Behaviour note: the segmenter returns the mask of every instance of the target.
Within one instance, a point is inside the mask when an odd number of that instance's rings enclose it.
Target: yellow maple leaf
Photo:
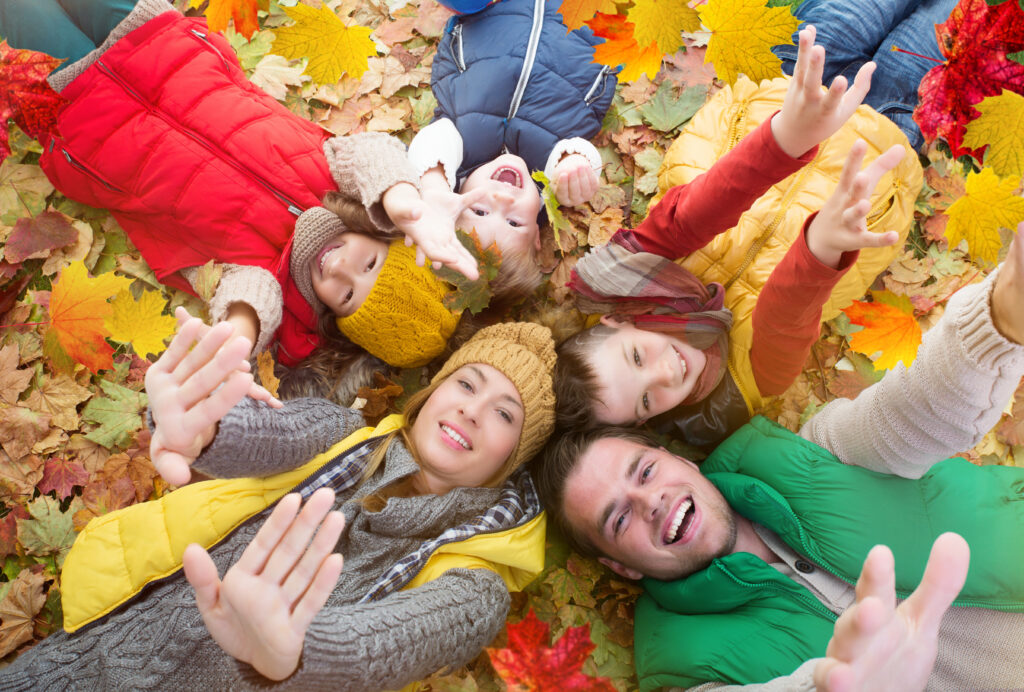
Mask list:
[[[211,31],[222,32],[227,28],[229,18],[233,19],[235,30],[249,40],[258,29],[258,10],[269,10],[269,0],[210,0],[205,13],[208,27]],[[197,8],[201,6],[204,0],[190,0],[189,8]]]
[[[50,300],[50,329],[68,357],[84,365],[95,373],[113,367],[112,358],[113,350],[104,340],[109,334],[104,324],[104,318],[112,312],[112,307],[107,301],[108,297],[129,286],[132,280],[107,273],[91,279],[83,262],[77,261],[67,266],[53,284]]]
[[[371,29],[359,26],[347,26],[327,5],[316,9],[300,3],[292,7],[280,8],[296,23],[292,25],[275,29],[276,37],[269,52],[293,59],[309,58],[304,72],[319,84],[336,84],[344,72],[357,79],[368,69],[368,57],[377,55],[376,47],[370,37]]]
[[[558,9],[563,18],[563,22],[569,31],[582,27],[588,19],[593,18],[597,12],[608,14],[616,14],[617,10],[614,0],[564,0]]]
[[[998,253],[1002,245],[999,228],[1015,229],[1018,223],[1024,219],[1024,200],[1014,194],[1021,180],[1017,177],[1000,178],[991,168],[984,168],[978,173],[970,172],[965,181],[965,194],[953,203],[946,212],[949,218],[945,231],[950,247],[955,247],[963,239],[967,240],[969,251],[976,257],[994,263],[998,260]]]
[[[130,343],[137,354],[144,357],[150,354],[158,355],[166,349],[165,340],[174,334],[177,322],[173,316],[162,314],[167,302],[158,291],[144,291],[137,302],[126,288],[119,292],[111,302],[112,312],[104,321],[112,339],[122,343]]]
[[[989,147],[984,155],[984,164],[1000,176],[1014,176],[1018,178],[1024,174],[1024,97],[1011,91],[1004,89],[1000,95],[986,98],[974,106],[981,112],[981,116],[968,123],[963,142],[966,147],[974,148]]]
[[[274,396],[277,397],[280,384],[280,379],[274,374],[274,359],[268,350],[258,353],[257,360],[257,369],[260,384]]]
[[[781,61],[769,50],[776,45],[792,43],[792,35],[798,28],[799,20],[793,16],[789,6],[770,8],[765,6],[765,0],[712,0],[698,10],[701,21],[711,33],[704,63],[712,62],[718,77],[729,84],[734,83],[741,72],[756,82],[763,79],[781,76]]]
[[[675,53],[683,44],[681,32],[695,32],[700,30],[701,24],[698,12],[681,0],[635,0],[634,6],[628,10],[627,17],[634,25],[634,37],[640,46],[647,46],[655,42],[661,55]]]
[[[916,357],[917,350],[921,342],[921,328],[911,312],[878,299],[875,303],[856,301],[843,310],[852,324],[863,326],[865,329],[850,335],[850,346],[854,351],[868,355],[880,352],[880,356],[874,362],[875,370],[890,369],[901,361],[908,367]]]

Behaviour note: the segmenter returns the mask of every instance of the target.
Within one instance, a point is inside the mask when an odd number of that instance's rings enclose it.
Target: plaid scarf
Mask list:
[[[708,396],[724,376],[729,332],[732,325],[732,312],[724,307],[724,287],[718,283],[704,284],[688,270],[663,257],[643,251],[631,232],[620,232],[606,245],[591,251],[577,263],[568,286],[577,293],[577,303],[580,310],[590,314],[606,314],[632,322],[637,328],[666,334],[683,340],[704,352],[707,362],[691,393],[682,403],[693,404]]]
[[[424,542],[414,551],[401,559],[380,577],[359,602],[363,603],[378,600],[400,589],[414,578],[436,549],[445,544],[467,539],[475,535],[506,530],[530,521],[541,511],[541,505],[530,475],[524,468],[513,474],[505,483],[497,503],[478,516],[460,525],[447,529],[435,538]],[[295,488],[305,502],[318,487],[329,487],[338,492],[345,491],[359,482],[371,454],[384,437],[375,437],[364,441],[338,454]]]

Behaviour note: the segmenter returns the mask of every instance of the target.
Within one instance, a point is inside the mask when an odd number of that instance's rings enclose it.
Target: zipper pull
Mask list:
[[[302,211],[302,210],[293,205],[289,205],[288,207],[288,211],[297,217],[301,215]]]

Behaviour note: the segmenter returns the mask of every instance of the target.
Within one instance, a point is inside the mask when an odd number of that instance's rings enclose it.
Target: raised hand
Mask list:
[[[261,674],[273,680],[284,680],[296,670],[301,656],[306,630],[333,590],[342,569],[342,555],[333,552],[344,526],[344,517],[339,511],[330,511],[334,501],[334,493],[325,487],[315,491],[299,513],[300,498],[298,494],[289,494],[280,501],[237,563],[230,568],[221,582],[217,568],[207,552],[197,544],[191,544],[185,550],[183,561],[186,577],[195,590],[197,605],[210,634],[223,650],[238,660],[249,663]]]
[[[150,409],[156,426],[151,439],[150,455],[156,469],[167,482],[173,485],[181,485],[188,482],[191,476],[190,466],[201,451],[214,437],[217,423],[243,396],[249,395],[277,407],[282,405],[264,389],[254,383],[247,357],[252,345],[247,338],[234,338],[234,327],[226,322],[211,328],[179,307],[176,312],[180,330],[164,353],[148,370],[145,379]]]
[[[825,658],[815,668],[814,679],[817,689],[830,692],[877,691],[910,692],[924,689],[933,667],[937,653],[937,636],[942,617],[962,588],[968,571],[969,549],[965,540],[957,534],[947,533],[936,538],[921,583],[910,597],[896,607],[893,553],[885,546],[875,546],[868,555],[856,588],[857,602],[843,613],[837,621]]]
[[[852,88],[847,89],[847,79],[842,76],[836,77],[827,91],[821,90],[825,56],[824,47],[814,45],[815,28],[809,25],[799,32],[798,56],[781,111],[772,120],[771,128],[777,142],[786,153],[793,157],[799,157],[838,130],[852,115],[868,93],[875,64],[867,61],[858,71]]]
[[[596,174],[585,156],[578,154],[571,154],[562,158],[553,170],[554,177],[553,183],[559,204],[569,206],[577,206],[591,199],[597,190],[599,182]]]
[[[997,330],[1008,339],[1018,344],[1024,344],[1024,312],[1021,308],[1024,303],[1024,242],[1020,237],[1024,230],[1024,221],[1017,226],[1016,233],[1004,261],[992,293],[991,302],[993,322]]]
[[[477,262],[459,241],[455,233],[455,223],[460,214],[479,199],[485,193],[480,190],[461,195],[446,189],[434,188],[424,189],[423,196],[410,184],[399,184],[388,190],[382,198],[385,210],[395,226],[406,235],[406,244],[417,246],[417,263],[421,265],[429,258],[435,268],[446,265],[470,279],[479,278]]]
[[[875,159],[865,170],[859,171],[867,146],[864,141],[858,140],[852,147],[841,173],[838,186],[808,227],[806,240],[809,249],[822,264],[838,269],[842,253],[859,249],[892,245],[898,240],[898,232],[873,233],[867,229],[867,216],[871,209],[870,196],[883,175],[894,168],[903,158],[905,150],[902,146],[895,145]]]

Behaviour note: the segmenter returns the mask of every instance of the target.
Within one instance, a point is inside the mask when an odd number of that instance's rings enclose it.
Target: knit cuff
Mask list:
[[[252,353],[257,354],[268,348],[282,320],[283,298],[280,284],[269,271],[260,267],[223,264],[221,277],[214,295],[209,305],[212,323],[217,323],[225,320],[230,306],[237,302],[248,304],[256,313],[259,321],[259,334],[256,342],[253,346]],[[192,283],[190,277],[186,275],[186,279]]]
[[[578,137],[559,140],[549,155],[544,169],[544,173],[550,181],[554,182],[554,170],[563,157],[568,154],[581,154],[587,159],[595,173],[599,176],[603,165],[600,154],[594,145],[588,140]]]
[[[413,139],[409,146],[408,157],[419,178],[426,172],[440,164],[451,189],[456,190],[456,174],[464,159],[463,139],[452,121],[447,118],[441,118],[423,128]]]
[[[963,288],[952,297],[947,306],[947,312],[952,312],[955,328],[966,358],[989,371],[1010,368],[1018,370],[1024,369],[1024,346],[1011,342],[998,332],[993,321],[991,307],[992,292],[1001,267],[997,267],[983,282]]]
[[[115,43],[122,38],[155,17],[166,12],[175,11],[174,7],[166,0],[139,0],[132,11],[121,20],[108,35],[101,45],[75,62],[51,74],[48,78],[49,85],[56,91],[60,92],[97,60]]]
[[[388,189],[401,182],[407,182],[417,187],[419,178],[409,161],[403,144],[397,138],[381,133],[362,133],[345,137],[335,137],[326,141],[323,147],[330,171],[340,191],[347,196],[359,199],[368,212],[374,224],[383,229],[394,229],[393,225],[384,210],[381,198]]]

